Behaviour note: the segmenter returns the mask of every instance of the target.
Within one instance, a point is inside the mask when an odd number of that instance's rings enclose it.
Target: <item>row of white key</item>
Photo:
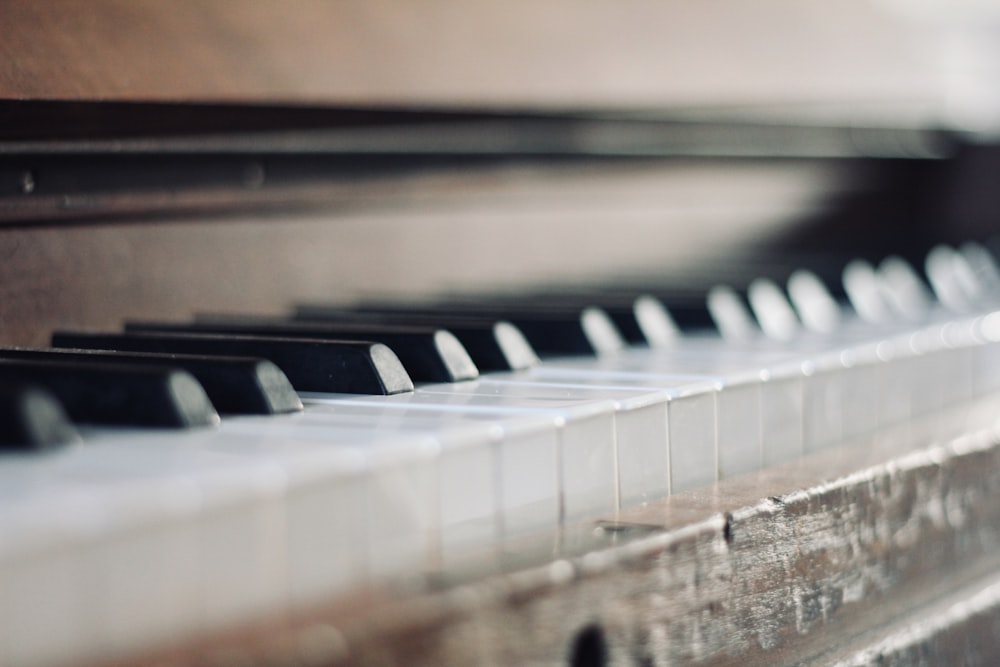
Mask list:
[[[489,553],[528,535],[781,462],[932,410],[998,390],[1000,313],[867,337],[852,333],[780,348],[765,343],[731,344],[714,339],[690,340],[666,350],[633,350],[598,360],[556,360],[519,374],[494,374],[472,383],[423,386],[414,393],[390,397],[316,396],[303,414],[273,418],[228,418],[219,430],[180,434],[97,431],[83,445],[42,458],[9,458],[0,467],[0,651],[5,664],[55,664],[108,655],[184,638],[199,629],[221,628],[280,610],[308,606],[362,585],[433,571],[469,555]]]
[[[414,580],[468,557],[495,554],[520,538],[779,463],[949,405],[1000,390],[1000,313],[928,323],[914,329],[849,326],[823,337],[800,337],[787,344],[690,339],[663,350],[633,350],[597,360],[556,360],[519,374],[493,374],[471,383],[423,386],[412,394],[389,397],[312,396],[304,414],[271,418],[227,418],[219,430],[179,434],[94,431],[85,444],[44,458],[10,458],[0,462],[0,661],[12,665],[61,664],[114,656],[328,600],[357,588],[399,579]]]

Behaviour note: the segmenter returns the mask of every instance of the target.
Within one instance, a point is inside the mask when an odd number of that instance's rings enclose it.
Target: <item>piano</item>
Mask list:
[[[0,454],[0,664],[16,666],[187,665],[337,665],[994,664],[1000,651],[1000,438],[995,414],[1000,383],[1000,277],[996,271],[995,112],[989,93],[951,85],[990,71],[987,7],[937,26],[934,15],[872,1],[833,10],[784,2],[699,8],[670,2],[457,8],[446,3],[152,2],[96,0],[81,8],[42,0],[0,6],[0,398],[8,449]],[[940,49],[956,45],[977,67],[940,72]]]

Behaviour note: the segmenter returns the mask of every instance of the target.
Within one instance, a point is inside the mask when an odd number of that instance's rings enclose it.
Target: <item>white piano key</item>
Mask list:
[[[914,375],[917,379],[912,389],[913,415],[926,414],[943,407],[948,403],[947,395],[954,388],[942,383],[949,374],[949,358],[944,352],[945,345],[938,326],[932,325],[918,330],[909,336],[910,349],[914,355],[916,363]]]
[[[973,325],[974,334],[979,342],[974,352],[974,374],[973,379],[975,394],[979,396],[983,396],[1000,390],[1000,312],[993,312],[976,319]]]
[[[275,424],[275,430],[324,440],[328,438],[329,429],[373,429],[388,437],[404,439],[413,433],[435,438],[440,448],[437,477],[439,485],[437,503],[440,512],[441,554],[444,558],[468,550],[470,544],[480,544],[485,548],[511,536],[553,527],[558,524],[556,455],[557,429],[554,421],[543,416],[485,413],[473,411],[405,409],[396,404],[387,407],[376,401],[368,405],[352,403],[345,397],[322,399],[308,399],[305,413],[292,420],[282,420],[287,426]]]
[[[763,464],[763,433],[761,396],[764,383],[759,373],[732,373],[723,377],[716,395],[717,421],[717,442],[719,477],[725,479],[739,475],[760,470]]]
[[[802,452],[821,449],[841,440],[873,432],[880,422],[879,380],[884,362],[878,354],[879,339],[869,326],[864,332],[849,328],[829,336],[803,335],[789,343],[778,345],[727,345],[722,354],[725,359],[741,354],[743,365],[753,364],[767,381],[761,385],[763,460],[768,465],[795,458]],[[706,340],[701,346],[710,349]]]
[[[109,526],[104,535],[87,549],[83,560],[100,591],[83,592],[84,599],[95,602],[90,612],[100,617],[102,639],[109,652],[123,654],[149,646],[168,645],[181,640],[209,620],[198,612],[203,602],[206,588],[197,584],[204,584],[204,555],[200,520],[196,513],[200,493],[188,479],[178,479],[155,483],[145,483],[133,492],[123,492],[118,500],[108,500],[118,510],[129,505],[132,512],[136,512],[140,503],[145,504],[144,519],[134,518],[130,527],[117,530]],[[274,590],[275,595],[266,599],[265,604],[280,602],[282,597]]]
[[[803,447],[805,452],[818,451],[848,439],[871,433],[879,423],[878,357],[873,346],[865,344],[836,345],[830,352],[810,355],[808,363],[813,372],[805,384],[804,428]]]
[[[486,376],[477,383],[423,387],[412,395],[393,397],[333,397],[300,415],[226,420],[220,431],[135,436],[134,432],[102,433],[93,441],[46,458],[0,460],[0,652],[6,664],[50,664],[167,644],[200,629],[220,629],[284,609],[318,604],[355,587],[418,574],[567,520],[590,519],[626,505],[774,464],[1000,389],[1000,322],[995,313],[947,319],[935,308],[917,330],[887,324],[877,328],[847,321],[830,336],[802,336],[785,345],[683,338],[660,350],[630,350],[598,360],[552,360],[526,373]]]
[[[377,451],[364,486],[368,525],[368,565],[374,579],[403,576],[413,572],[414,567],[427,570],[439,554],[439,513],[436,500],[437,470],[436,462],[439,445],[434,439],[428,438],[416,457],[409,445],[396,452]]]
[[[570,373],[560,374],[557,368],[550,368],[551,372],[530,370],[514,375],[488,376],[479,381],[482,387],[499,384],[504,392],[514,395],[561,396],[578,400],[612,400],[615,406],[615,424],[616,462],[620,506],[634,505],[667,494],[669,489],[668,418],[669,392],[663,390],[662,383],[644,383],[641,378],[615,377],[594,372],[583,376]]]
[[[804,453],[804,435],[805,387],[807,379],[799,362],[786,362],[767,365],[760,371],[762,379],[760,404],[761,462],[765,468],[799,459]]]
[[[324,443],[286,437],[272,437],[269,433],[248,434],[230,430],[226,421],[226,429],[213,437],[205,437],[201,444],[205,449],[238,458],[265,461],[280,468],[287,479],[285,509],[287,581],[289,605],[294,608],[312,604],[368,583],[370,579],[368,562],[367,517],[364,504],[369,460],[360,447],[337,447]]]
[[[883,395],[880,389],[880,383],[884,364],[878,354],[878,342],[851,345],[842,350],[839,355],[844,375],[844,394],[841,433],[842,438],[849,439],[870,435],[878,428],[881,421]]]
[[[877,366],[877,384],[879,395],[879,427],[890,427],[904,422],[909,419],[912,413],[912,393],[915,377],[917,362],[909,348],[908,342],[904,345],[903,337],[896,336],[879,341],[875,347],[879,362]]]
[[[719,386],[707,378],[676,375],[609,370],[614,365],[613,361],[599,370],[585,371],[570,366],[560,366],[558,361],[533,369],[529,374],[544,382],[589,384],[608,389],[657,391],[640,398],[642,402],[619,410],[618,445],[618,462],[621,505],[626,506],[636,504],[701,483],[710,484],[716,481],[718,472],[715,436],[715,394]]]
[[[668,408],[670,393],[661,387],[622,383],[617,384],[597,376],[586,378],[545,374],[527,371],[516,374],[501,374],[485,377],[478,382],[461,387],[460,391],[489,392],[513,398],[554,398],[584,401],[612,401],[615,409],[613,451],[614,461],[613,468],[617,470],[619,504],[630,504],[668,493]],[[647,479],[635,479],[635,466],[644,465],[643,474]]]
[[[426,413],[406,414],[401,411],[372,410],[360,407],[312,404],[299,422],[301,427],[291,432],[301,432],[303,427],[321,430],[314,437],[334,439],[339,430],[373,428],[383,436],[405,441],[410,436],[421,435],[437,441],[436,484],[433,500],[436,507],[439,542],[436,557],[448,561],[457,553],[466,553],[474,547],[490,548],[499,541],[498,489],[496,483],[496,448],[504,433],[499,426],[453,414],[431,415]]]
[[[975,394],[975,372],[974,368],[975,358],[974,348],[979,344],[975,332],[975,318],[964,318],[944,323],[939,330],[943,344],[942,353],[946,359],[945,366],[947,373],[944,386],[950,388],[947,398],[947,405],[954,405],[971,400]]]
[[[344,397],[344,404],[394,406],[398,409],[468,412],[498,417],[545,415],[557,426],[560,517],[564,521],[615,511],[616,493],[614,445],[614,427],[615,407],[612,401],[577,401],[555,398],[520,398],[497,395],[478,395],[468,389],[472,383],[460,383],[455,385],[436,385],[440,390],[433,393],[420,389],[413,393],[386,397]]]
[[[236,433],[205,431],[179,435],[146,433],[115,443],[126,450],[113,456],[119,466],[134,456],[151,460],[157,470],[166,471],[196,460],[202,468],[207,460],[223,470],[209,475],[195,471],[180,478],[193,495],[198,509],[198,552],[214,556],[196,563],[208,584],[198,590],[214,597],[200,604],[206,609],[198,624],[214,626],[232,625],[232,620],[261,614],[263,609],[273,613],[291,602],[302,602],[303,589],[318,591],[341,591],[365,581],[368,550],[365,541],[363,473],[367,464],[366,456],[353,449],[281,437],[273,438],[267,433]],[[214,600],[226,586],[240,589],[239,594],[230,594],[232,604],[219,607]],[[326,525],[348,528],[354,539],[346,540]],[[259,542],[251,554],[241,554],[248,541]],[[357,449],[369,446],[362,438]],[[142,471],[132,471],[133,476],[142,477]]]
[[[775,463],[801,457],[802,370],[798,363],[776,364],[775,360],[788,358],[788,353],[762,349],[753,344],[732,344],[717,338],[687,339],[672,348],[653,350],[632,350],[624,354],[592,363],[558,360],[543,365],[537,369],[538,373],[557,372],[560,367],[573,368],[575,373],[626,373],[649,378],[651,382],[711,383],[715,387],[717,407],[716,446],[720,479],[755,470],[764,462]],[[710,429],[698,436],[703,448]]]
[[[555,415],[559,423],[558,474],[563,521],[572,521],[616,511],[618,507],[617,470],[616,405],[613,399],[565,391],[543,392],[514,385],[480,382],[467,382],[453,385],[432,385],[421,388],[419,393],[425,397],[451,397],[462,401],[473,398],[512,407],[517,410],[542,410]]]
[[[716,411],[714,387],[689,385],[679,390],[678,395],[670,401],[669,423],[669,442],[678,444],[670,446],[670,492],[674,493],[712,484],[718,480],[718,457],[715,446],[716,432]]]
[[[810,359],[806,362],[807,378],[805,385],[803,414],[803,451],[808,453],[820,450],[838,441],[841,436],[845,390],[842,373],[843,368],[837,353],[830,353]]]
[[[678,348],[671,363],[689,372],[715,372],[724,379],[719,401],[732,408],[733,399],[728,394],[730,385],[744,397],[740,413],[746,413],[746,403],[753,400],[748,391],[739,389],[744,384],[760,380],[758,401],[759,411],[756,425],[749,421],[738,423],[727,416],[724,424],[720,406],[720,437],[719,442],[720,470],[723,474],[747,472],[754,456],[743,448],[747,442],[752,450],[759,450],[760,465],[769,466],[801,458],[803,451],[804,394],[806,377],[801,359],[782,347],[775,347],[766,342],[731,346],[712,339],[704,339],[690,350]]]
[[[199,554],[196,560],[201,581],[198,622],[205,628],[223,628],[262,617],[270,611],[285,609],[287,604],[284,507],[286,480],[282,471],[266,460],[234,458],[202,447],[202,440],[215,438],[214,430],[182,435],[161,432],[148,434],[139,439],[123,434],[106,434],[86,446],[93,450],[101,449],[105,455],[100,461],[86,461],[80,473],[90,476],[126,476],[141,486],[135,491],[142,494],[141,483],[145,478],[153,483],[167,475],[176,476],[178,489],[194,487],[195,498],[175,498],[174,502],[198,502],[196,539]],[[150,574],[146,564],[130,575],[137,580],[120,588],[123,594],[141,596],[145,575]],[[129,570],[117,568],[112,576],[119,578],[129,574]],[[116,609],[129,608],[120,601],[111,606]],[[114,505],[120,511],[129,504],[123,501]],[[116,518],[116,525],[125,526],[124,518]],[[171,567],[168,562],[158,567]]]
[[[459,535],[468,529],[462,525],[467,520],[479,525],[475,530],[483,537],[502,542],[553,528],[560,522],[557,459],[561,426],[557,420],[545,414],[525,414],[517,411],[499,412],[494,410],[412,409],[397,405],[353,405],[340,397],[325,404],[307,399],[306,419],[360,427],[373,421],[380,426],[398,428],[401,434],[417,432],[443,440],[442,458],[455,458],[441,467],[442,485],[452,489],[439,498],[443,530],[452,534],[443,536],[443,549],[448,549],[450,543],[464,541]],[[477,480],[474,496],[465,494],[469,480]],[[469,438],[473,434],[481,447],[471,448]],[[482,521],[482,516],[491,516],[495,519],[488,525]],[[461,453],[468,449],[467,457],[448,455]]]
[[[84,578],[93,574],[85,566],[86,548],[101,538],[102,502],[87,489],[47,482],[42,474],[27,476],[24,468],[5,463],[0,474],[0,579],[0,654],[7,665],[67,664],[73,660],[91,658],[103,654],[100,619],[93,609],[95,601],[85,598]],[[15,488],[18,480],[25,483],[22,488]]]
[[[269,541],[280,552],[283,534],[261,530],[279,509],[254,494],[260,489],[254,482],[258,462],[233,472],[228,462],[173,452],[174,441],[146,449],[142,444],[93,442],[48,462],[49,472],[60,487],[87,499],[66,514],[74,521],[70,531],[49,512],[32,516],[35,539],[26,539],[23,530],[16,542],[31,573],[66,572],[59,559],[67,550],[77,555],[67,566],[74,570],[74,581],[47,600],[40,619],[31,613],[32,606],[22,598],[27,593],[23,568],[3,567],[5,616],[15,615],[17,623],[44,628],[59,636],[71,636],[81,627],[88,641],[75,643],[78,659],[88,646],[103,655],[174,640],[200,627],[224,627],[285,605],[284,562],[270,558]],[[206,521],[219,518],[219,510],[235,512],[240,530],[232,530],[232,522],[218,521],[215,526],[242,538],[244,528],[254,539],[240,541],[255,554],[233,551],[234,544],[213,544]],[[219,616],[210,612],[213,593],[231,597]],[[227,586],[226,573],[245,574],[235,586]],[[18,511],[30,510],[37,499],[28,498]],[[219,478],[225,478],[226,493],[219,495]],[[19,640],[18,645],[31,651],[31,642]],[[5,533],[10,533],[13,524],[5,520]],[[57,619],[43,615],[66,612]],[[0,560],[10,560],[9,551]],[[262,559],[271,567],[260,567]]]
[[[498,471],[500,491],[500,514],[502,540],[509,542],[557,525],[561,518],[558,458],[560,432],[558,428],[552,428],[552,421],[546,416],[533,416],[530,420],[522,418],[500,421],[504,436],[499,444]]]
[[[398,430],[380,430],[372,425],[360,426],[311,423],[299,419],[300,414],[277,419],[243,418],[228,420],[223,423],[223,432],[232,436],[251,436],[311,441],[356,452],[366,459],[362,496],[357,510],[363,513],[368,526],[366,559],[370,575],[376,580],[397,577],[401,574],[431,567],[440,557],[441,520],[437,495],[440,480],[438,466],[442,443],[435,436],[417,431],[403,433]]]

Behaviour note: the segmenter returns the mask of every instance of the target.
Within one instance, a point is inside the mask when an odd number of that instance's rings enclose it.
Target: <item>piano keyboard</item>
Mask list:
[[[568,356],[532,312],[505,312],[547,356],[538,365],[466,375],[460,382],[417,382],[415,389],[359,394],[298,391],[305,409],[269,415],[225,415],[217,427],[170,430],[77,424],[82,441],[51,452],[5,454],[0,463],[0,661],[5,665],[59,665],[113,658],[300,609],[367,588],[421,585],[429,576],[473,559],[499,561],[523,539],[580,522],[613,516],[621,509],[777,465],[1000,390],[1000,313],[989,306],[997,287],[995,267],[979,253],[939,250],[932,254],[929,280],[941,304],[933,303],[896,259],[868,272],[854,264],[846,276],[853,314],[830,311],[830,302],[807,277],[796,280],[791,311],[781,292],[760,284],[749,294],[753,320],[729,299],[715,315],[730,336],[665,334],[656,346],[615,349],[617,334],[600,315],[587,315],[596,356]]]

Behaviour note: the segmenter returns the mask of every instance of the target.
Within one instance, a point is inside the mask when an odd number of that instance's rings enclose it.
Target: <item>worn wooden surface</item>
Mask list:
[[[994,399],[944,413],[791,464],[635,508],[516,545],[462,572],[450,571],[423,581],[425,589],[367,591],[319,609],[153,656],[148,664],[263,665],[740,665],[995,664],[1000,655],[1000,447]]]

